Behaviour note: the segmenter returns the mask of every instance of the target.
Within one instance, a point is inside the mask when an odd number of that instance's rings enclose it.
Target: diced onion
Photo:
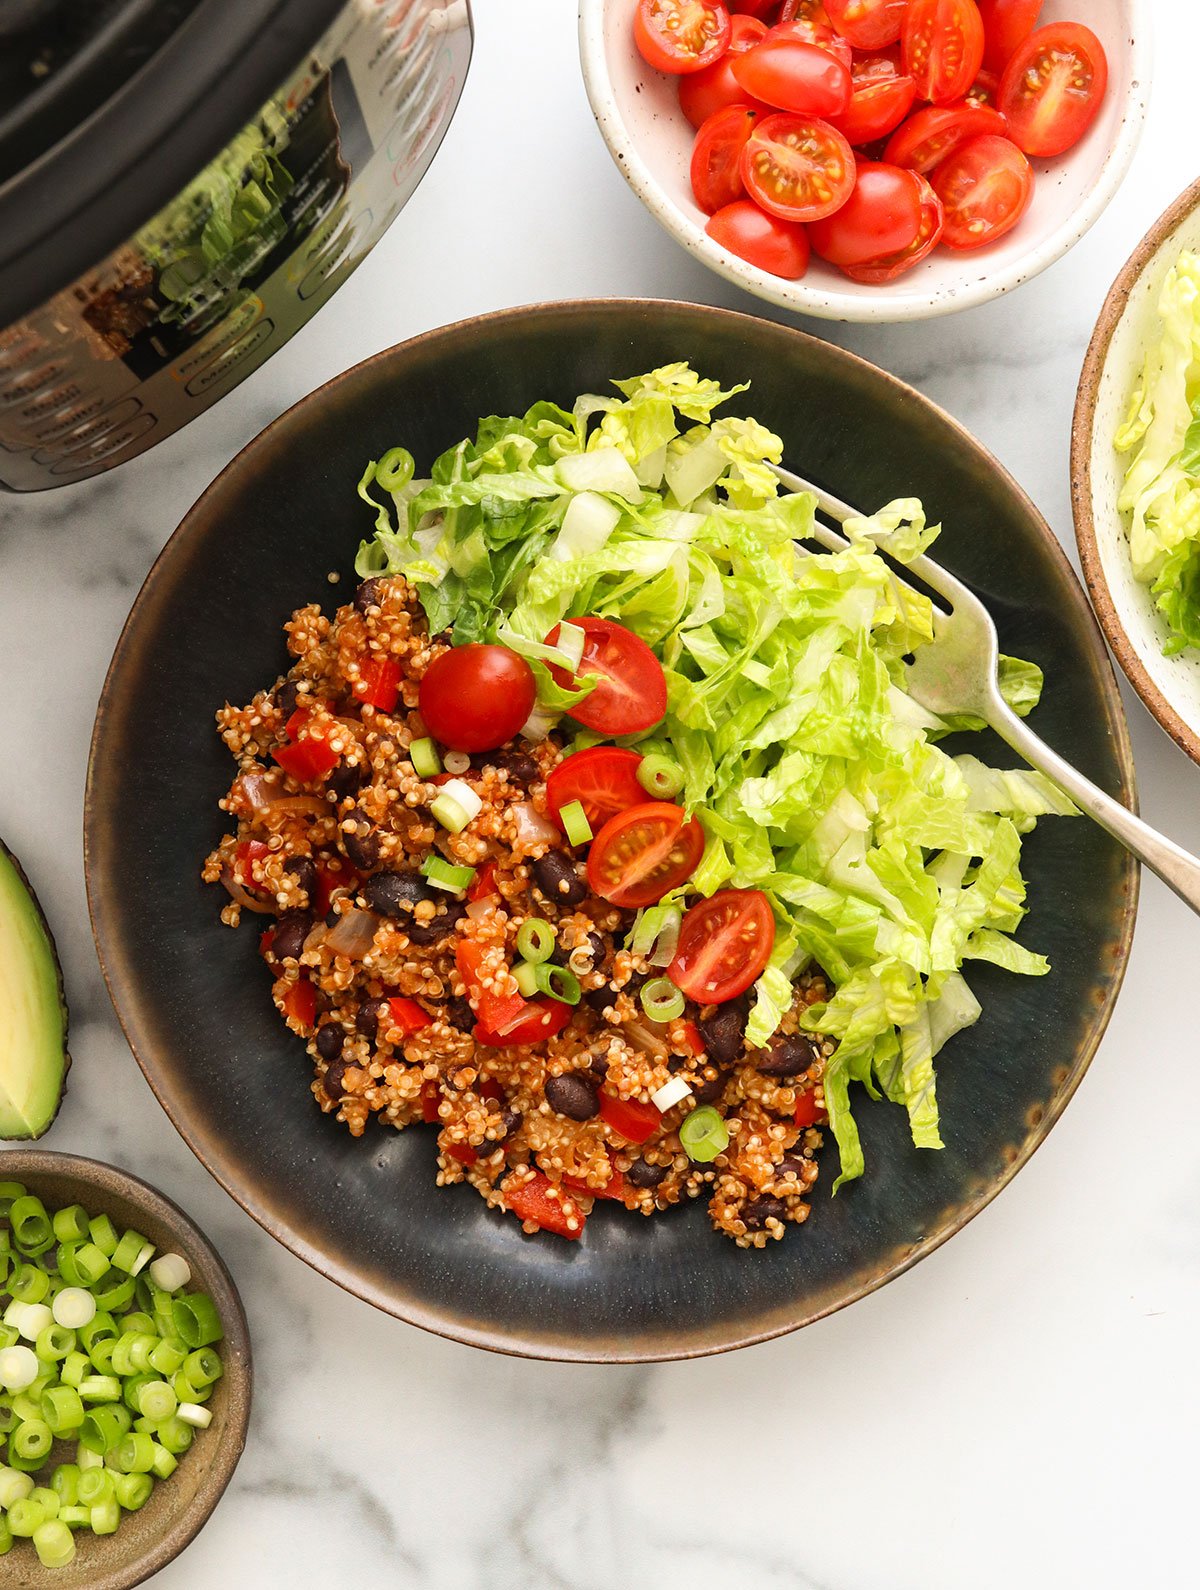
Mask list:
[[[372,913],[358,908],[354,908],[340,916],[333,928],[329,931],[324,940],[325,946],[335,954],[352,960],[361,959],[372,946],[379,919]]]
[[[152,1281],[159,1287],[170,1292],[176,1291],[187,1285],[191,1278],[191,1268],[186,1259],[178,1253],[170,1252],[161,1255],[152,1262],[149,1273]]]
[[[687,1097],[691,1096],[692,1090],[689,1084],[684,1078],[676,1076],[671,1078],[663,1085],[651,1094],[651,1101],[659,1111],[664,1113]]]
[[[622,1029],[622,1034],[635,1048],[659,1061],[665,1062],[670,1055],[666,1044],[647,1021],[635,1019],[625,1023]]]
[[[556,826],[540,813],[530,801],[516,803],[509,809],[514,820],[517,840],[525,849],[536,843],[558,841],[561,837]]]
[[[259,914],[274,914],[273,906],[251,895],[236,878],[228,867],[223,867],[220,877],[220,881],[233,900],[244,909]]]
[[[92,1294],[82,1287],[65,1287],[56,1294],[51,1305],[54,1322],[65,1328],[75,1330],[91,1322],[98,1310]]]
[[[281,777],[274,773],[264,770],[242,774],[234,785],[251,809],[257,812],[265,811],[270,805],[281,789],[282,781]]]
[[[559,459],[556,468],[559,480],[566,489],[576,492],[590,491],[613,494],[632,502],[640,502],[642,493],[635,472],[622,453],[614,447],[601,447],[579,454],[569,454]]]
[[[212,1423],[212,1413],[208,1408],[194,1403],[184,1402],[179,1405],[176,1416],[185,1423],[196,1428],[206,1428]]]
[[[487,896],[467,903],[466,912],[467,917],[473,921],[480,921],[491,913],[495,907],[495,896]]]

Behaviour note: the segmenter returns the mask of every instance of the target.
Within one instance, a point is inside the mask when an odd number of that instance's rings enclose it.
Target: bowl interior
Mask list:
[[[897,281],[881,288],[856,284],[814,256],[805,278],[788,283],[740,260],[715,245],[703,232],[707,217],[695,202],[688,173],[695,133],[678,107],[677,80],[648,68],[633,42],[632,21],[636,0],[582,0],[581,43],[585,74],[597,119],[622,172],[662,224],[712,268],[775,304],[830,318],[900,320],[965,308],[1019,284],[1052,262],[1081,237],[1109,201],[1129,164],[1144,114],[1147,87],[1145,17],[1136,0],[1094,0],[1081,10],[1078,0],[1047,0],[1040,21],[1085,20],[1104,44],[1110,71],[1108,91],[1097,119],[1079,145],[1055,161],[1033,161],[1037,179],[1033,201],[1018,227],[992,247],[966,255],[941,249]]]
[[[869,1176],[830,1200],[835,1154],[827,1149],[811,1221],[762,1253],[746,1253],[713,1233],[698,1205],[646,1220],[601,1205],[578,1244],[528,1238],[468,1189],[438,1190],[430,1134],[373,1129],[358,1143],[312,1104],[307,1055],[275,1015],[251,926],[234,933],[218,923],[221,898],[198,878],[203,857],[220,834],[230,762],[213,729],[213,710],[273,681],[285,663],[280,624],[300,604],[349,598],[353,552],[373,522],[354,494],[364,461],[401,441],[425,464],[486,416],[604,389],[607,381],[681,358],[727,385],[754,378],[739,406],[781,430],[789,463],[851,501],[871,506],[916,493],[947,526],[943,556],[988,598],[1006,650],[1038,661],[1050,684],[1036,721],[1049,740],[1107,789],[1131,798],[1127,739],[1111,669],[1082,594],[1049,530],[999,466],[955,424],[905,386],[840,350],[773,324],[716,310],[654,302],[592,302],[513,311],[430,334],[366,362],[304,401],[249,446],[193,509],[152,570],[116,652],[97,721],[87,797],[88,884],[97,940],[116,1006],[150,1082],[197,1154],[259,1221],[313,1265],[370,1301],[413,1322],[476,1344],[545,1356],[617,1360],[702,1354],[789,1329],[864,1294],[951,1233],[991,1196],[1040,1141],[1081,1075],[1107,1020],[1127,954],[1136,869],[1100,830],[1082,821],[1044,823],[1028,843],[1029,944],[1050,953],[1055,974],[1036,982],[983,968],[974,976],[986,1013],[941,1069],[946,1151],[916,1154],[895,1109],[861,1107]]]
[[[1101,333],[1111,318],[1111,337],[1091,381],[1085,373],[1081,401],[1091,403],[1083,414],[1086,479],[1082,482],[1090,503],[1091,536],[1076,513],[1081,532],[1081,551],[1103,625],[1120,662],[1152,711],[1194,759],[1200,760],[1200,657],[1188,653],[1167,658],[1162,650],[1170,632],[1155,608],[1149,588],[1136,580],[1130,558],[1125,517],[1116,507],[1130,455],[1117,455],[1112,438],[1126,417],[1147,350],[1162,337],[1156,307],[1164,279],[1183,249],[1200,249],[1200,192],[1193,191],[1177,219],[1155,227],[1144,262],[1129,265],[1133,280],[1120,279],[1101,318]]]
[[[79,1157],[32,1149],[10,1149],[0,1152],[0,1179],[21,1181],[51,1209],[79,1202],[92,1214],[108,1213],[118,1227],[133,1228],[149,1238],[161,1251],[181,1252],[193,1270],[193,1285],[209,1293],[217,1307],[227,1334],[220,1346],[225,1371],[207,1405],[214,1416],[211,1426],[200,1432],[168,1482],[157,1484],[144,1509],[124,1515],[119,1530],[111,1536],[79,1535],[74,1562],[53,1574],[53,1583],[65,1590],[124,1590],[156,1574],[190,1542],[212,1512],[230,1480],[245,1445],[251,1386],[250,1349],[245,1315],[229,1271],[202,1233],[174,1203],[139,1179],[113,1167]],[[4,1559],[4,1584],[12,1590],[41,1590],[48,1577],[28,1543],[21,1541]]]

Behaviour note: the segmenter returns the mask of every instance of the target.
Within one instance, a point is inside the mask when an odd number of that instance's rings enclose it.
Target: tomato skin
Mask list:
[[[479,752],[498,748],[516,735],[532,712],[536,694],[535,678],[526,660],[505,646],[483,644],[470,644],[448,650],[433,661],[419,684],[419,711],[431,735],[447,747],[461,752]]]
[[[1023,153],[1008,139],[985,135],[960,146],[933,171],[930,180],[946,211],[942,242],[953,249],[966,250],[989,245],[1013,228],[1029,206],[1033,189],[1033,172]]]
[[[580,802],[594,834],[613,816],[629,807],[644,803],[648,795],[636,776],[643,758],[634,751],[612,746],[594,746],[575,753],[563,760],[550,774],[546,787],[548,807],[555,820],[561,824],[561,809],[575,801]]]
[[[857,50],[874,50],[895,42],[900,36],[905,10],[906,0],[824,0],[834,28]]]
[[[910,0],[904,16],[901,38],[905,70],[915,79],[918,97],[941,104],[961,98],[975,80],[982,65],[985,29],[975,0]]]
[[[719,60],[697,72],[679,77],[679,101],[684,114],[693,127],[699,129],[710,116],[730,105],[747,103],[747,96],[732,72],[732,59],[766,37],[767,30],[764,23],[751,16],[736,15],[731,18],[731,40],[727,51]]]
[[[977,0],[985,31],[984,66],[993,73],[1001,74],[1009,61],[1036,26],[1044,0]]]
[[[926,174],[957,147],[971,138],[988,134],[1005,136],[1007,128],[1005,118],[996,110],[962,101],[944,106],[927,106],[915,112],[893,135],[885,149],[884,157],[889,163]]]
[[[699,128],[689,168],[693,193],[700,208],[710,215],[744,195],[744,188],[740,172],[740,155],[759,118],[759,112],[744,103],[738,103],[717,111]]]
[[[1027,156],[1050,157],[1063,153],[1081,139],[1097,115],[1107,87],[1108,69],[1104,48],[1094,33],[1081,24],[1058,23],[1039,28],[1023,42],[1004,70],[999,92],[999,108],[1007,118],[1010,138]]]
[[[921,223],[917,236],[907,249],[895,254],[878,258],[859,265],[841,267],[850,279],[865,285],[882,285],[895,279],[913,268],[927,257],[940,241],[944,227],[944,210],[941,202],[925,177],[914,172],[922,194]]]
[[[682,74],[700,70],[718,60],[728,47],[731,31],[730,14],[721,0],[640,0],[634,20],[634,38],[640,52],[651,68],[671,74]]]
[[[770,38],[795,40],[815,45],[838,59],[849,73],[852,67],[853,55],[851,47],[833,28],[826,16],[823,20],[814,13],[807,15],[797,14],[794,19],[787,19],[785,8],[784,18],[768,31]]]
[[[582,1236],[586,1218],[582,1210],[570,1195],[557,1188],[544,1173],[537,1171],[531,1179],[524,1180],[510,1191],[507,1180],[501,1188],[510,1209],[522,1222],[536,1223],[541,1230],[548,1231],[570,1240],[577,1240]]]
[[[999,76],[984,67],[978,74],[974,83],[965,96],[965,103],[973,105],[998,108],[999,84]]]
[[[768,214],[751,200],[740,200],[725,207],[712,216],[706,226],[706,233],[722,247],[760,269],[783,279],[796,280],[805,274],[810,260],[810,248],[805,228]]]
[[[584,700],[570,710],[570,716],[585,727],[610,738],[640,732],[657,724],[665,714],[667,702],[666,683],[662,667],[647,644],[630,630],[605,618],[581,617],[569,621],[585,631],[583,656],[575,677],[598,675],[600,682]],[[552,664],[550,671],[558,684],[569,687],[574,679],[564,670]],[[559,632],[557,624],[546,638],[546,644],[555,645]]]
[[[872,56],[855,60],[852,74],[852,91],[849,105],[843,114],[833,119],[833,124],[852,145],[866,144],[888,136],[905,119],[915,99],[916,89],[912,79],[900,71],[897,62],[888,56]]]
[[[845,137],[826,122],[783,112],[760,120],[742,153],[741,172],[748,194],[766,211],[788,221],[807,223],[833,213],[849,198],[855,182],[855,157]]]
[[[538,1043],[553,1037],[568,1025],[572,1014],[572,1007],[544,996],[538,996],[525,1002],[527,1007],[517,1022],[504,1033],[498,1032],[481,1019],[474,1024],[473,1037],[477,1044],[497,1048]]]
[[[705,845],[703,829],[695,818],[688,818],[682,808],[672,803],[648,801],[632,807],[609,819],[594,838],[587,862],[587,879],[592,892],[618,906],[632,908],[655,904],[666,892],[686,882],[700,861]]]
[[[860,264],[906,250],[916,240],[921,224],[921,191],[913,174],[884,163],[859,161],[856,186],[848,201],[835,214],[810,225],[810,243],[817,254],[830,263],[842,266]]]
[[[762,43],[738,56],[732,63],[733,74],[746,92],[756,99],[784,110],[822,118],[834,117],[844,112],[850,102],[851,76],[845,65],[830,52],[814,44],[791,38],[769,35]]]
[[[626,1100],[601,1089],[599,1093],[600,1116],[617,1133],[631,1142],[643,1143],[661,1127],[662,1115],[654,1105],[637,1100]]]
[[[745,991],[764,970],[774,946],[775,932],[774,916],[765,893],[755,889],[725,889],[691,907],[683,918],[677,950],[666,975],[689,997],[700,1003],[722,1003]]]

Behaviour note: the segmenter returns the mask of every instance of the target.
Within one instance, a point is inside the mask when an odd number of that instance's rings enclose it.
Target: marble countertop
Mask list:
[[[28,866],[59,937],[73,1009],[72,1088],[47,1146],[114,1160],[160,1185],[203,1225],[233,1267],[254,1329],[258,1377],[250,1442],[229,1493],[195,1544],[153,1582],[163,1590],[399,1585],[445,1590],[605,1590],[611,1585],[786,1590],[986,1590],[1186,1583],[1194,1569],[1194,1427],[1200,1399],[1200,1083],[1193,998],[1200,927],[1155,879],[1146,879],[1128,979],[1106,1039],[1067,1115],[1012,1186],[949,1244],[881,1292],[799,1334],[716,1360],[635,1368],[578,1367],[504,1359],[441,1340],[384,1317],[320,1278],[262,1232],[206,1174],[161,1112],[122,1039],[100,977],[87,920],[80,842],[84,770],[96,698],[123,619],[156,553],[195,497],[237,450],[290,403],[353,362],[431,326],[511,304],[576,295],[652,295],[759,308],[690,259],[648,218],[611,163],[587,111],[568,0],[522,0],[519,38],[503,4],[478,4],[476,56],[461,108],[426,184],[349,285],[270,363],[186,431],[116,472],[48,496],[0,499],[0,647],[4,676],[0,831]],[[1196,174],[1193,114],[1200,11],[1165,0],[1147,135],[1122,191],[1093,231],[1064,261],[1008,298],[957,316],[906,328],[809,326],[910,380],[979,435],[1035,499],[1073,556],[1067,462],[1072,403],[1086,341],[1111,278],[1149,223]],[[1192,849],[1200,849],[1200,775],[1125,689],[1145,815]],[[362,1376],[337,1372],[348,1355],[371,1368]]]

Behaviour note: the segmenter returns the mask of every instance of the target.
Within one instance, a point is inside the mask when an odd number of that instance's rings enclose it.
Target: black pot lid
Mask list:
[[[43,0],[31,25],[27,0],[0,0],[0,255],[0,330],[25,314],[119,247],[196,175],[254,115],[323,34],[346,0]]]

